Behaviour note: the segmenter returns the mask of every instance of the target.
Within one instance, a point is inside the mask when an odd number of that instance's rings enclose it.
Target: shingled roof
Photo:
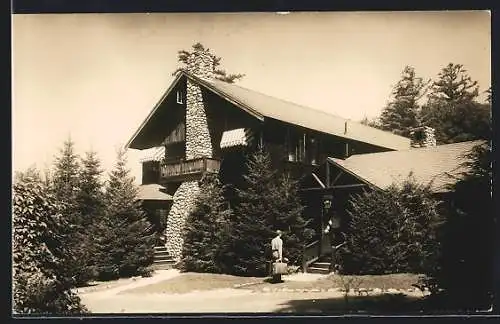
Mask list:
[[[140,185],[138,191],[137,200],[146,200],[165,201],[169,201],[174,200],[172,196],[162,191],[166,189],[162,186],[158,184],[148,184],[144,185]]]
[[[209,80],[200,78],[183,70],[177,76],[165,94],[128,143],[126,147],[130,147],[136,137],[140,135],[141,130],[154,116],[156,111],[168,94],[180,80],[184,76],[231,102],[241,109],[261,120],[268,118],[279,120],[284,122],[344,138],[362,142],[393,150],[402,150],[410,148],[410,139],[355,122],[336,115],[300,105],[236,85],[217,80]]]
[[[430,184],[431,190],[436,193],[449,191],[448,186],[456,182],[459,178],[462,172],[466,171],[463,164],[467,159],[465,155],[468,154],[473,147],[485,141],[469,141],[465,142],[422,148],[415,148],[407,150],[354,155],[344,160],[332,158],[328,158],[329,162],[334,164],[366,183],[372,185],[381,189],[385,189],[392,184],[399,184],[406,179],[411,173],[417,182],[424,184]]]

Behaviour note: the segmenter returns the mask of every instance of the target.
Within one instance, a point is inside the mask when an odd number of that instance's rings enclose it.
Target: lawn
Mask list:
[[[418,279],[418,275],[412,274],[397,274],[373,276],[342,276],[332,275],[317,280],[309,281],[297,281],[285,280],[284,282],[275,284],[269,283],[267,278],[245,277],[241,277],[228,275],[199,273],[184,273],[179,276],[158,283],[131,289],[121,292],[121,294],[133,294],[156,293],[179,294],[197,291],[203,291],[215,289],[229,288],[233,288],[237,285],[246,284],[238,289],[247,289],[259,291],[266,288],[301,289],[315,289],[344,288],[346,282],[352,280],[350,288],[410,289]]]
[[[350,289],[360,288],[373,289],[377,288],[384,289],[408,289],[415,288],[411,285],[417,283],[419,275],[415,274],[401,274],[379,275],[351,276],[340,276],[331,274],[333,275],[313,281],[285,281],[281,283],[271,284],[264,282],[241,288],[247,289],[260,290],[266,287],[289,289],[316,289],[345,288],[350,281]]]
[[[154,284],[127,290],[120,293],[121,294],[131,294],[158,293],[179,294],[197,291],[203,291],[215,289],[232,288],[236,285],[252,282],[258,283],[263,282],[264,278],[246,277],[242,277],[218,274],[200,273],[184,273],[179,276]]]

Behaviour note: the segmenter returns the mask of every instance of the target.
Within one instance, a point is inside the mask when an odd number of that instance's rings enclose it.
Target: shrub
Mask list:
[[[14,186],[13,220],[13,308],[15,313],[56,314],[77,314],[87,311],[80,303],[80,298],[70,291],[75,281],[67,277],[65,262],[64,228],[68,225],[64,216],[61,212],[63,208],[38,177],[28,175],[16,179]]]
[[[365,191],[364,193],[351,197],[347,211],[350,217],[348,229],[346,249],[340,255],[343,272],[351,274],[380,274],[410,272],[415,273],[422,273],[434,267],[436,258],[439,252],[439,245],[436,238],[436,230],[441,221],[441,217],[438,211],[438,202],[433,198],[429,187],[417,184],[410,176],[401,186],[392,186],[386,190]]]

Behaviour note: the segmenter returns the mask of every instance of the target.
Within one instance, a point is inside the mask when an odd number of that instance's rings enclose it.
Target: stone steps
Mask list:
[[[166,270],[170,269],[177,263],[171,256],[165,246],[157,246],[155,247],[154,248],[154,260],[152,266],[153,269],[158,270]]]

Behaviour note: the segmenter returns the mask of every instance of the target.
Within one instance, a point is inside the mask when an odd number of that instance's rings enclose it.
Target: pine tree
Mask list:
[[[439,244],[437,238],[437,229],[442,220],[442,216],[438,212],[438,202],[433,198],[429,187],[417,184],[414,179],[410,177],[400,186],[393,185],[385,190],[368,191],[351,197],[347,211],[350,217],[348,229],[346,250],[341,253],[342,272],[350,274],[379,274],[409,272],[414,273],[421,273],[434,268],[439,251]]]
[[[428,101],[422,108],[421,117],[422,123],[435,129],[436,138],[439,144],[489,138],[491,130],[491,119],[490,114],[491,108],[491,104],[481,104],[476,101],[478,94],[478,82],[471,79],[467,72],[461,64],[454,64],[450,63],[446,67],[442,69],[438,76],[438,80],[434,81],[432,85]]]
[[[66,217],[62,214],[64,206],[59,203],[52,190],[46,186],[37,170],[32,169],[27,172],[17,174],[14,182],[13,213],[13,308],[14,312],[19,313],[58,315],[73,315],[85,312],[85,308],[80,303],[80,299],[71,291],[74,281],[69,277],[64,265],[67,252],[67,247],[64,240],[65,230],[68,225]]]
[[[280,175],[277,171],[273,170],[270,155],[262,147],[250,156],[246,165],[247,170],[244,176],[244,183],[242,187],[237,189],[239,203],[231,223],[231,238],[230,250],[226,253],[232,260],[234,274],[259,276],[266,275],[266,263],[271,258],[270,242],[278,228],[284,232],[283,239],[284,243],[283,254],[294,264],[301,262],[301,253],[304,242],[305,223],[301,215],[303,208],[300,203],[297,193],[297,182],[293,180],[287,175]]]
[[[201,180],[200,193],[197,199],[195,207],[188,217],[184,231],[184,238],[181,268],[185,271],[217,273],[223,273],[228,272],[227,268],[228,264],[224,254],[225,246],[229,241],[228,237],[229,231],[230,219],[232,212],[227,203],[224,197],[224,189],[219,180],[217,174],[208,174]]]
[[[379,120],[381,129],[391,131],[396,134],[409,137],[411,128],[419,126],[419,122],[418,118],[420,111],[420,106],[418,102],[425,93],[428,82],[424,82],[422,78],[416,76],[414,68],[407,65],[402,72],[401,79],[396,85],[392,91],[393,99],[383,110]]]
[[[127,161],[124,150],[119,150],[115,167],[109,174],[109,180],[106,186],[105,198],[106,206],[104,219],[98,225],[98,235],[96,239],[98,246],[97,258],[99,261],[98,268],[100,279],[110,279],[120,277],[127,277],[145,273],[147,267],[152,263],[154,240],[154,234],[145,214],[141,209],[139,203],[136,198],[138,189],[134,184],[134,180],[126,166]]]
[[[80,189],[77,196],[77,200],[80,213],[83,217],[82,221],[82,225],[86,227],[94,221],[93,219],[101,215],[104,207],[103,185],[101,181],[101,176],[103,172],[101,168],[101,163],[94,151],[89,151],[81,162],[82,166],[80,173]]]
[[[80,178],[81,166],[79,162],[80,157],[74,152],[74,142],[69,138],[63,143],[63,147],[60,151],[60,155],[56,157],[51,189],[60,204],[64,207],[63,214],[66,219],[68,225],[65,229],[64,238],[66,248],[65,263],[67,274],[74,279],[76,286],[84,283],[89,279],[86,264],[88,264],[88,258],[86,241],[82,239],[82,233],[86,230],[82,225],[82,215],[79,209],[78,200],[78,196],[80,193]]]
[[[81,260],[86,262],[81,269],[81,273],[79,281],[82,283],[89,281],[97,276],[97,262],[96,258],[97,248],[95,238],[99,231],[99,223],[103,221],[104,210],[105,208],[103,190],[103,184],[101,180],[102,170],[100,166],[100,161],[94,151],[89,151],[81,161],[82,168],[80,172],[79,191],[76,198],[78,211],[81,216],[78,225],[80,230],[76,234],[80,246]]]
[[[478,88],[478,81],[473,81],[462,64],[456,64],[450,63],[442,69],[438,75],[438,79],[432,83],[429,99],[433,102],[444,102],[452,104],[464,103],[465,102],[470,102],[476,99],[479,93]]]
[[[279,229],[283,229],[285,234],[283,240],[285,249],[284,254],[289,260],[289,264],[294,265],[300,265],[302,262],[303,247],[305,242],[305,232],[306,222],[302,216],[304,208],[300,201],[298,181],[290,177],[290,175],[285,173],[280,175],[277,179],[274,201],[277,216],[274,226]]]
[[[180,71],[186,70],[185,64],[186,66],[188,62],[188,59],[192,53],[197,52],[204,52],[208,54],[213,59],[214,65],[214,74],[216,79],[229,83],[233,83],[238,80],[244,77],[244,74],[232,74],[228,73],[223,69],[217,68],[220,66],[221,58],[210,52],[210,48],[205,48],[202,44],[198,42],[192,46],[193,51],[182,50],[178,51],[178,61],[184,65],[184,67],[180,67],[172,74],[175,75]]]

